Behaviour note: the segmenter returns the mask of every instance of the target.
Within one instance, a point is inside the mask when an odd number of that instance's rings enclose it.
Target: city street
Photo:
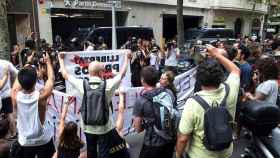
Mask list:
[[[129,158],[125,143],[129,146],[130,158],[139,158],[144,139],[145,132],[139,133],[127,133],[133,131],[146,131],[147,141],[141,153],[141,158],[173,158],[181,158],[188,148],[188,158],[280,158],[280,0],[0,0],[0,158]],[[176,140],[176,149],[172,148]],[[124,133],[128,134],[122,139]]]
[[[129,149],[131,158],[139,158],[140,151],[142,146],[144,134],[144,131],[143,133],[137,134],[133,134],[125,138],[127,142],[130,146],[130,148]],[[244,154],[244,149],[250,145],[249,141],[243,137],[242,136],[240,140],[234,141],[234,151],[232,157],[233,158],[241,158],[240,155],[243,154]]]

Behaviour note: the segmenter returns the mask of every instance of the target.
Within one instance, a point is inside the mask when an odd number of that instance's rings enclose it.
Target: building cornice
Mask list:
[[[176,0],[171,0],[175,2],[175,3],[171,3],[170,0],[160,2],[148,1],[143,0],[139,1],[135,0],[124,0],[121,2],[125,3],[129,3],[134,4],[132,3],[136,4],[134,3],[139,4],[144,4],[159,5],[171,6],[175,6],[178,4],[176,4]],[[204,9],[210,9],[210,7],[205,7],[199,6],[197,2],[189,2],[189,5],[185,5],[185,2],[183,6],[185,8],[189,8]]]

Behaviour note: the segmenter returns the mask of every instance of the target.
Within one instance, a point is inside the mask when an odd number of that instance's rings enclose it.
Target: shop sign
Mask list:
[[[115,7],[117,8],[121,8],[121,0],[93,0],[95,1],[91,0],[64,0],[64,3],[65,7],[72,8],[94,8],[98,7],[103,8],[111,8],[113,4],[114,3],[115,3]]]
[[[216,25],[225,25],[225,18],[222,16],[219,16],[215,17],[213,22],[215,26]]]

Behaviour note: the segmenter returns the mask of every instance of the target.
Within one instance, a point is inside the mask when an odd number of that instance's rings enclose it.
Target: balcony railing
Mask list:
[[[210,0],[211,2],[211,7],[215,9],[223,9],[240,10],[249,10],[247,11],[253,10],[253,2],[252,2],[248,0]],[[260,12],[267,12],[267,6],[268,5],[264,4],[257,3],[255,7],[255,11]]]

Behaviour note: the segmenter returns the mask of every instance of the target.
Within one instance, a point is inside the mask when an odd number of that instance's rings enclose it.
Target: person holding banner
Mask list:
[[[78,128],[78,127],[76,123],[72,121],[65,123],[65,120],[68,112],[68,108],[71,103],[75,101],[74,97],[69,97],[67,102],[64,105],[60,120],[59,127],[59,142],[57,151],[53,157],[54,158],[78,158],[80,155],[80,149],[84,146],[84,142],[82,142],[78,135],[77,136]]]
[[[49,121],[46,117],[47,105],[47,101],[52,92],[54,84],[54,74],[50,58],[48,54],[44,55],[44,59],[47,65],[48,77],[45,85],[43,89],[39,91],[35,89],[37,78],[37,74],[36,69],[31,66],[24,67],[19,71],[17,79],[14,84],[12,92],[12,100],[17,116],[18,142],[21,146],[20,157],[23,158],[50,158],[54,155],[55,150],[52,138],[53,136],[52,128]]]
[[[130,62],[131,56],[131,52],[128,52],[123,66],[119,74],[114,77],[114,78],[103,81],[101,75],[105,68],[103,63],[95,61],[90,63],[88,68],[89,74],[89,81],[85,81],[80,79],[76,79],[75,77],[70,75],[66,70],[64,63],[64,53],[59,53],[59,60],[61,68],[61,72],[64,79],[70,82],[74,87],[78,89],[80,95],[85,97],[87,94],[86,92],[90,90],[95,90],[100,88],[100,86],[103,86],[105,90],[105,95],[106,99],[105,103],[110,103],[115,91],[119,86],[126,73],[128,65]],[[113,157],[112,152],[116,153],[116,149],[120,149],[112,147],[112,142],[114,142],[115,138],[119,136],[113,124],[113,120],[112,115],[113,111],[109,108],[109,116],[107,123],[104,125],[91,125],[87,124],[86,125],[87,121],[82,119],[81,124],[83,129],[85,133],[87,145],[87,158],[109,158]],[[122,158],[126,158],[128,156],[123,154]],[[125,145],[120,145],[125,148]],[[81,111],[83,117],[83,111]],[[107,106],[106,104],[103,106]]]
[[[119,89],[119,101],[118,112],[116,122],[116,129],[120,136],[123,137],[123,132],[124,120],[125,104],[125,94],[122,89]]]

